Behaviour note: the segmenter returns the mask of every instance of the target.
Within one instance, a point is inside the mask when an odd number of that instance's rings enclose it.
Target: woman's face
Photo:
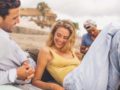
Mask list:
[[[70,34],[69,30],[63,27],[59,27],[56,31],[54,37],[54,41],[55,47],[59,49],[63,47],[64,47],[64,46],[67,42],[69,38]]]

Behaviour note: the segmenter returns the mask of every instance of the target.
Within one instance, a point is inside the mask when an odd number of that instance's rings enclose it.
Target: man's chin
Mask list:
[[[12,29],[6,29],[5,31],[9,33],[12,33]]]
[[[12,33],[12,29],[4,28],[2,28],[3,30],[9,33]]]

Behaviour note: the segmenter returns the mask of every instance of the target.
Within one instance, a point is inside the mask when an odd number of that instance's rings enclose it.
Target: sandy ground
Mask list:
[[[32,49],[30,48],[35,49],[39,49],[39,48],[44,46],[46,41],[47,41],[47,39],[48,35],[36,35],[22,34],[12,33],[11,35],[14,40],[24,49]]]

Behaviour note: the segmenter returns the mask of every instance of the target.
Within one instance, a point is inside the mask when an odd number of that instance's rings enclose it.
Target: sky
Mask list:
[[[84,29],[83,26],[83,22],[84,24],[85,20],[90,19],[94,20],[98,25],[98,28],[104,28],[102,27],[109,23],[114,22],[120,22],[120,7],[119,9],[120,4],[120,0],[21,0],[21,7],[31,7],[36,8],[38,3],[43,1],[47,3],[50,8],[56,13],[59,19],[70,19],[76,22],[78,22],[80,27],[81,31],[84,32],[86,31],[83,31],[82,30]]]

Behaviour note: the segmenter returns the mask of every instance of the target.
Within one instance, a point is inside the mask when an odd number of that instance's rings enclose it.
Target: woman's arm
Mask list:
[[[83,54],[78,51],[76,51],[75,54],[80,61],[82,61],[83,55]]]
[[[59,85],[54,83],[50,83],[42,81],[41,80],[42,76],[47,65],[51,59],[52,58],[47,48],[44,48],[40,50],[38,56],[37,65],[35,71],[35,75],[32,81],[32,84],[38,87],[47,90],[45,89],[50,90],[65,90]]]

